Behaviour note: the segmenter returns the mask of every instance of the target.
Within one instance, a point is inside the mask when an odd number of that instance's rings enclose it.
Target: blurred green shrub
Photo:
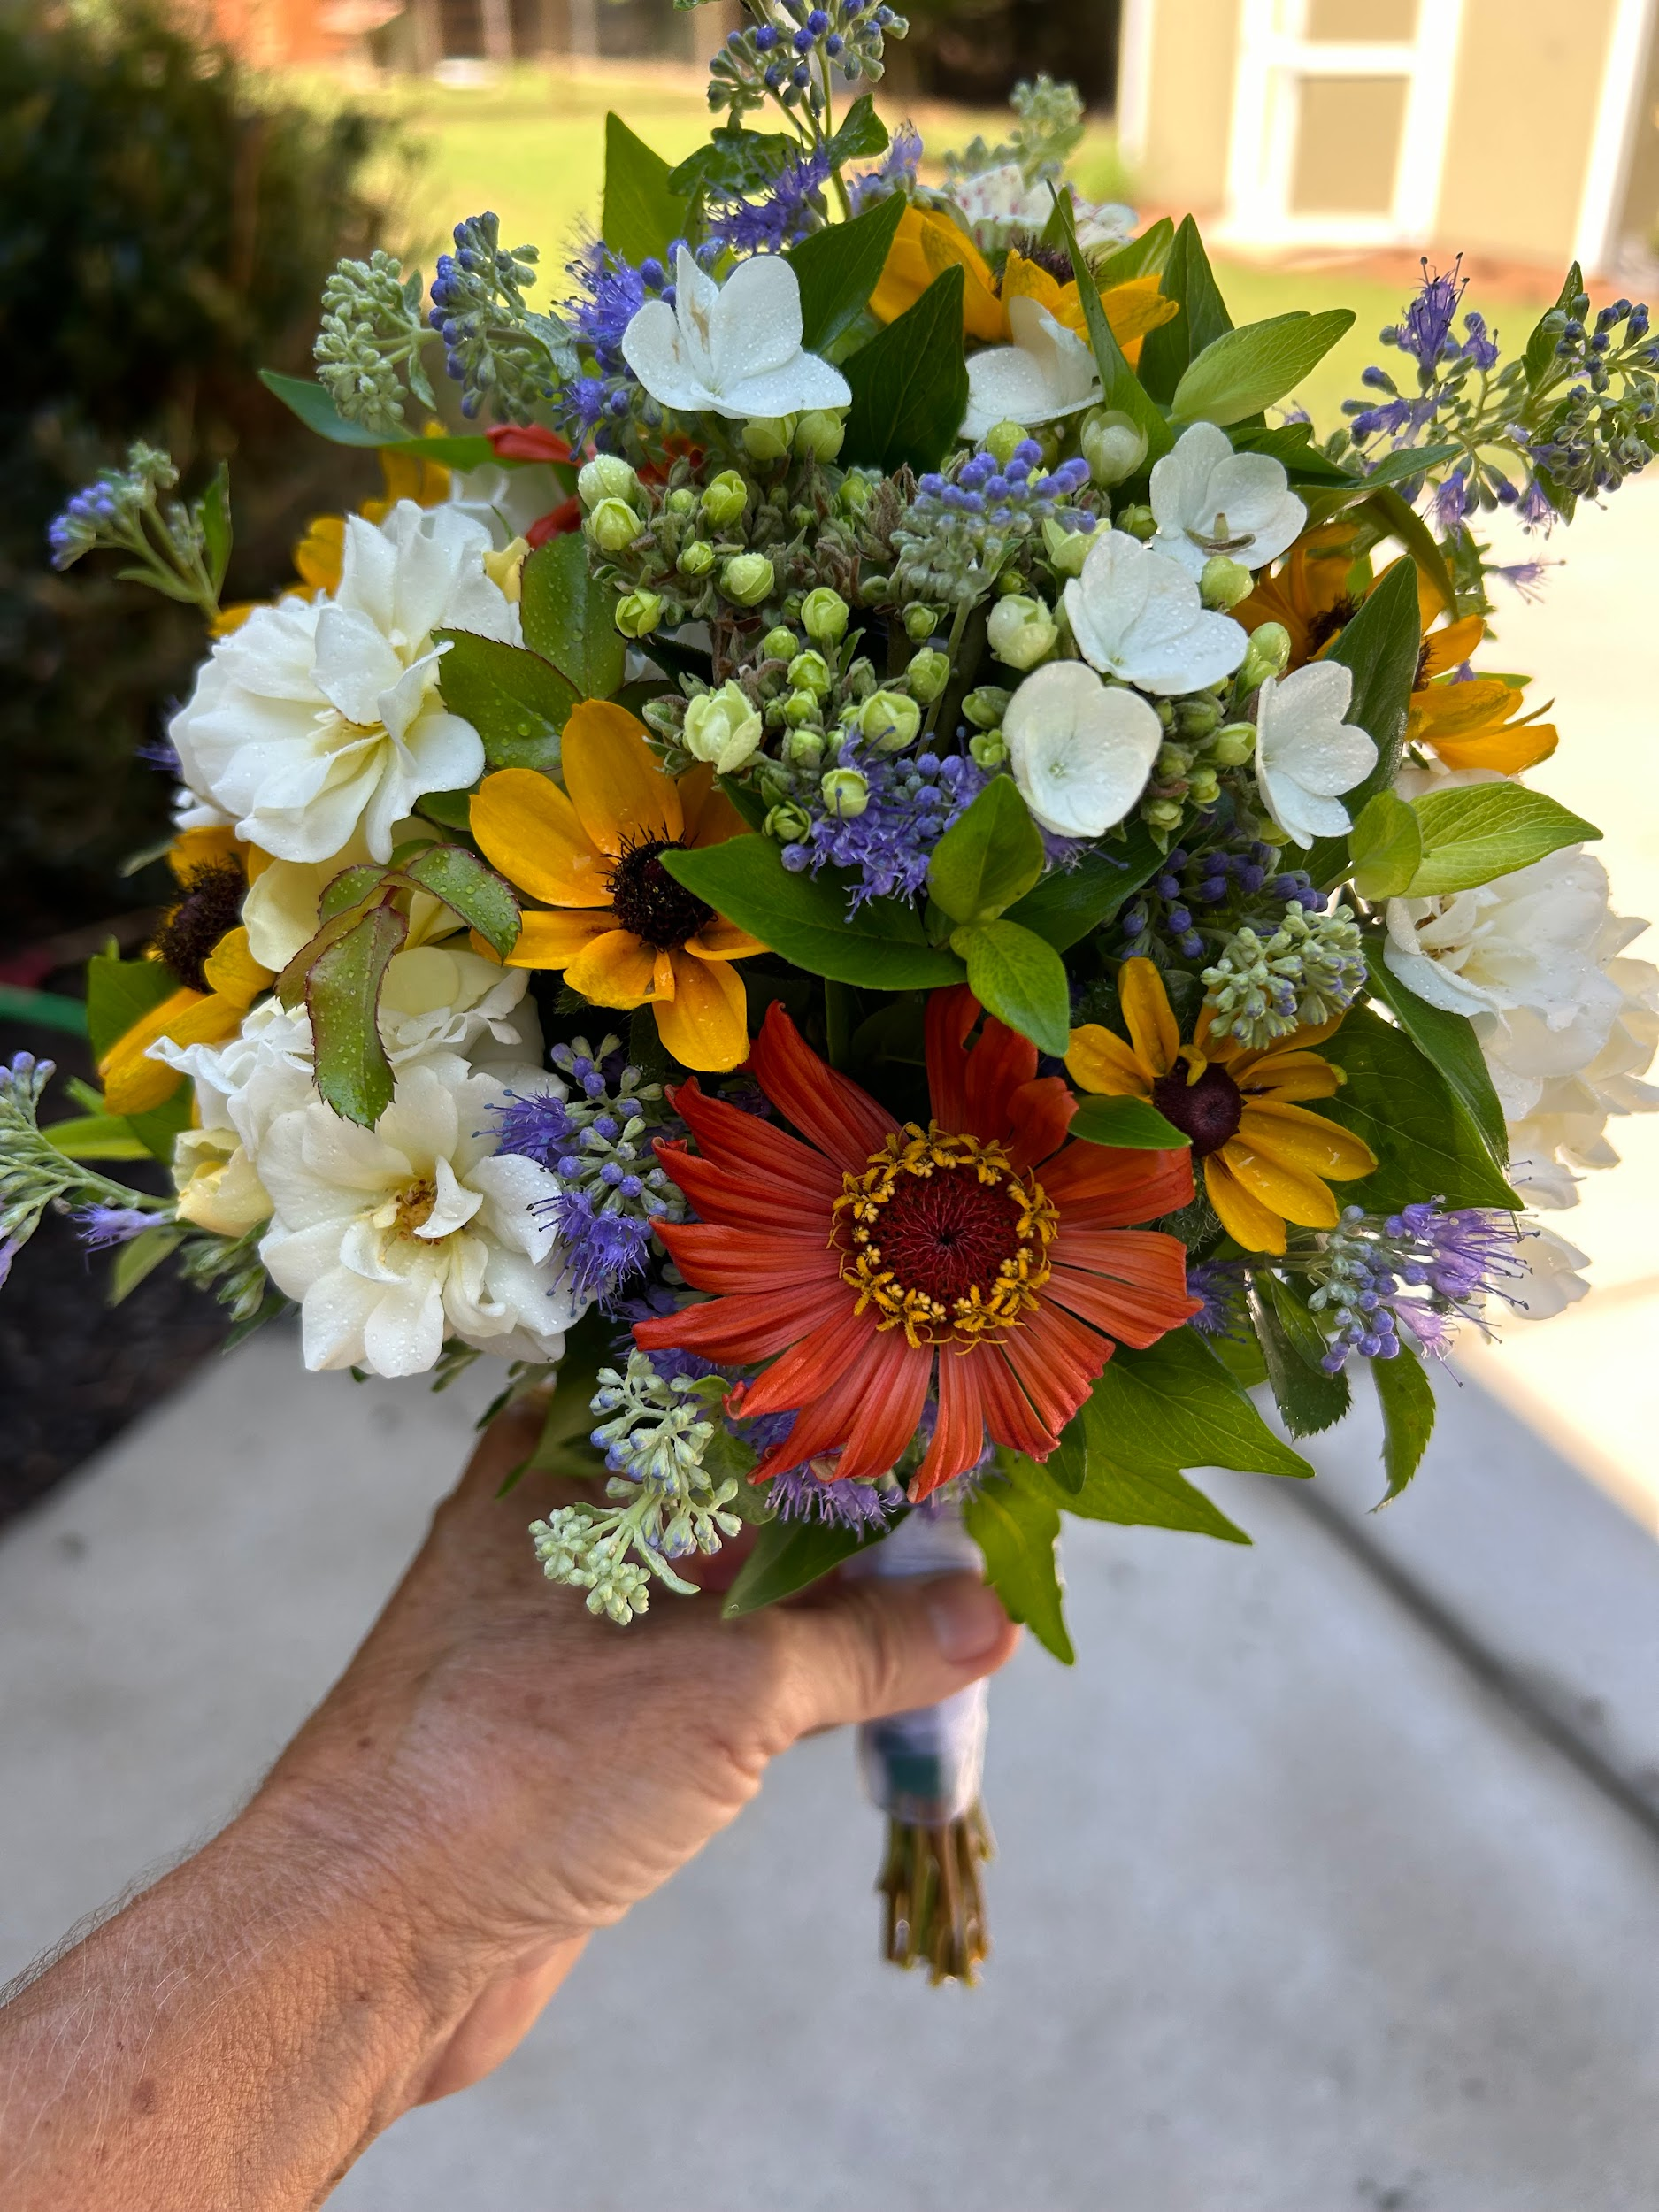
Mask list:
[[[222,457],[230,459],[237,543],[227,597],[264,596],[291,575],[288,548],[312,513],[353,503],[377,481],[373,461],[320,444],[257,385],[259,366],[304,369],[323,280],[336,259],[384,238],[392,220],[369,179],[388,173],[388,125],[349,107],[324,114],[258,78],[223,49],[191,40],[153,0],[73,9],[0,0],[0,942],[15,943],[143,902],[156,879],[121,880],[120,862],[165,833],[169,786],[137,753],[162,733],[170,701],[184,693],[204,642],[195,615],[115,579],[106,559],[56,577],[48,568],[43,531],[65,496],[142,434],[172,449],[193,490]]]

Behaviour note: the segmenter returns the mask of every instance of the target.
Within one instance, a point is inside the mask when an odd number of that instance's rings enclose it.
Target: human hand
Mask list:
[[[467,2085],[501,2061],[526,2032],[588,1938],[664,1882],[756,1794],[766,1763],[805,1733],[933,1702],[1003,1664],[1018,1640],[995,1596],[968,1574],[921,1582],[841,1581],[733,1623],[721,1620],[715,1597],[662,1597],[645,1618],[621,1631],[541,1580],[525,1531],[528,1521],[563,1496],[530,1480],[499,1500],[502,1476],[534,1446],[537,1417],[523,1409],[502,1417],[485,1436],[457,1491],[439,1508],[427,1541],[344,1676],[283,1756],[242,1820],[268,1842],[319,1839],[367,1874],[379,1911],[391,1915],[418,1972],[461,1993],[434,2009],[445,2025],[404,2099],[420,2102]]]

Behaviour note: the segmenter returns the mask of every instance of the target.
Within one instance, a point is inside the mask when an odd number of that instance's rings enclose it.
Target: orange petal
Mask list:
[[[655,951],[632,933],[613,926],[592,939],[588,945],[565,963],[566,986],[597,1004],[626,1010],[643,1004],[651,995]]]
[[[148,1047],[164,1036],[180,1045],[224,1042],[238,1031],[244,1010],[221,996],[181,987],[150,1010],[118,1041],[99,1064],[108,1111],[118,1115],[142,1114],[165,1102],[182,1079],[175,1070],[144,1057]]]
[[[1167,1074],[1180,1054],[1179,1033],[1160,972],[1151,959],[1138,956],[1123,962],[1118,979],[1120,1004],[1136,1056],[1156,1077]]]
[[[561,770],[566,791],[587,837],[603,852],[616,857],[629,845],[650,840],[677,841],[681,836],[684,817],[675,780],[664,773],[646,741],[641,724],[624,709],[608,701],[587,700],[572,709],[562,736]]]
[[[674,991],[672,1000],[657,999],[654,1008],[658,1033],[664,1046],[682,1065],[701,1071],[727,1071],[742,1064],[749,1055],[746,995],[741,978],[723,961],[686,958],[682,953],[672,955]]]
[[[531,969],[557,970],[565,968],[598,939],[617,930],[615,913],[607,908],[601,910],[531,910],[523,914],[519,936],[506,963],[509,966]]]
[[[1111,1095],[1147,1097],[1151,1087],[1148,1070],[1125,1042],[1101,1025],[1089,1024],[1071,1032],[1065,1064],[1073,1079],[1087,1091]]]
[[[584,830],[570,799],[545,775],[529,769],[505,769],[486,777],[470,805],[470,829],[486,858],[514,884],[553,907],[609,908],[608,863]]]
[[[1223,1152],[1207,1157],[1203,1164],[1207,1195],[1227,1234],[1248,1252],[1282,1253],[1286,1248],[1285,1222],[1241,1185],[1226,1164]]]

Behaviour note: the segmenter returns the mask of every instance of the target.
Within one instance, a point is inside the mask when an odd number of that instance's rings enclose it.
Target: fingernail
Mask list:
[[[940,1655],[949,1663],[963,1664],[982,1656],[998,1642],[1007,1627],[1007,1617],[995,1592],[966,1574],[942,1580],[930,1597],[927,1609]]]

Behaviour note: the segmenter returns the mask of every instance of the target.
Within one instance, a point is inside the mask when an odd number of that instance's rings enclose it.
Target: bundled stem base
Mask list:
[[[979,1868],[995,1856],[995,1841],[981,1803],[976,1799],[964,1815],[937,1826],[889,1818],[885,1860],[876,1887],[885,1898],[885,1948],[887,1960],[907,1969],[926,1962],[933,1985],[953,1979],[972,1985],[989,1949]]]

